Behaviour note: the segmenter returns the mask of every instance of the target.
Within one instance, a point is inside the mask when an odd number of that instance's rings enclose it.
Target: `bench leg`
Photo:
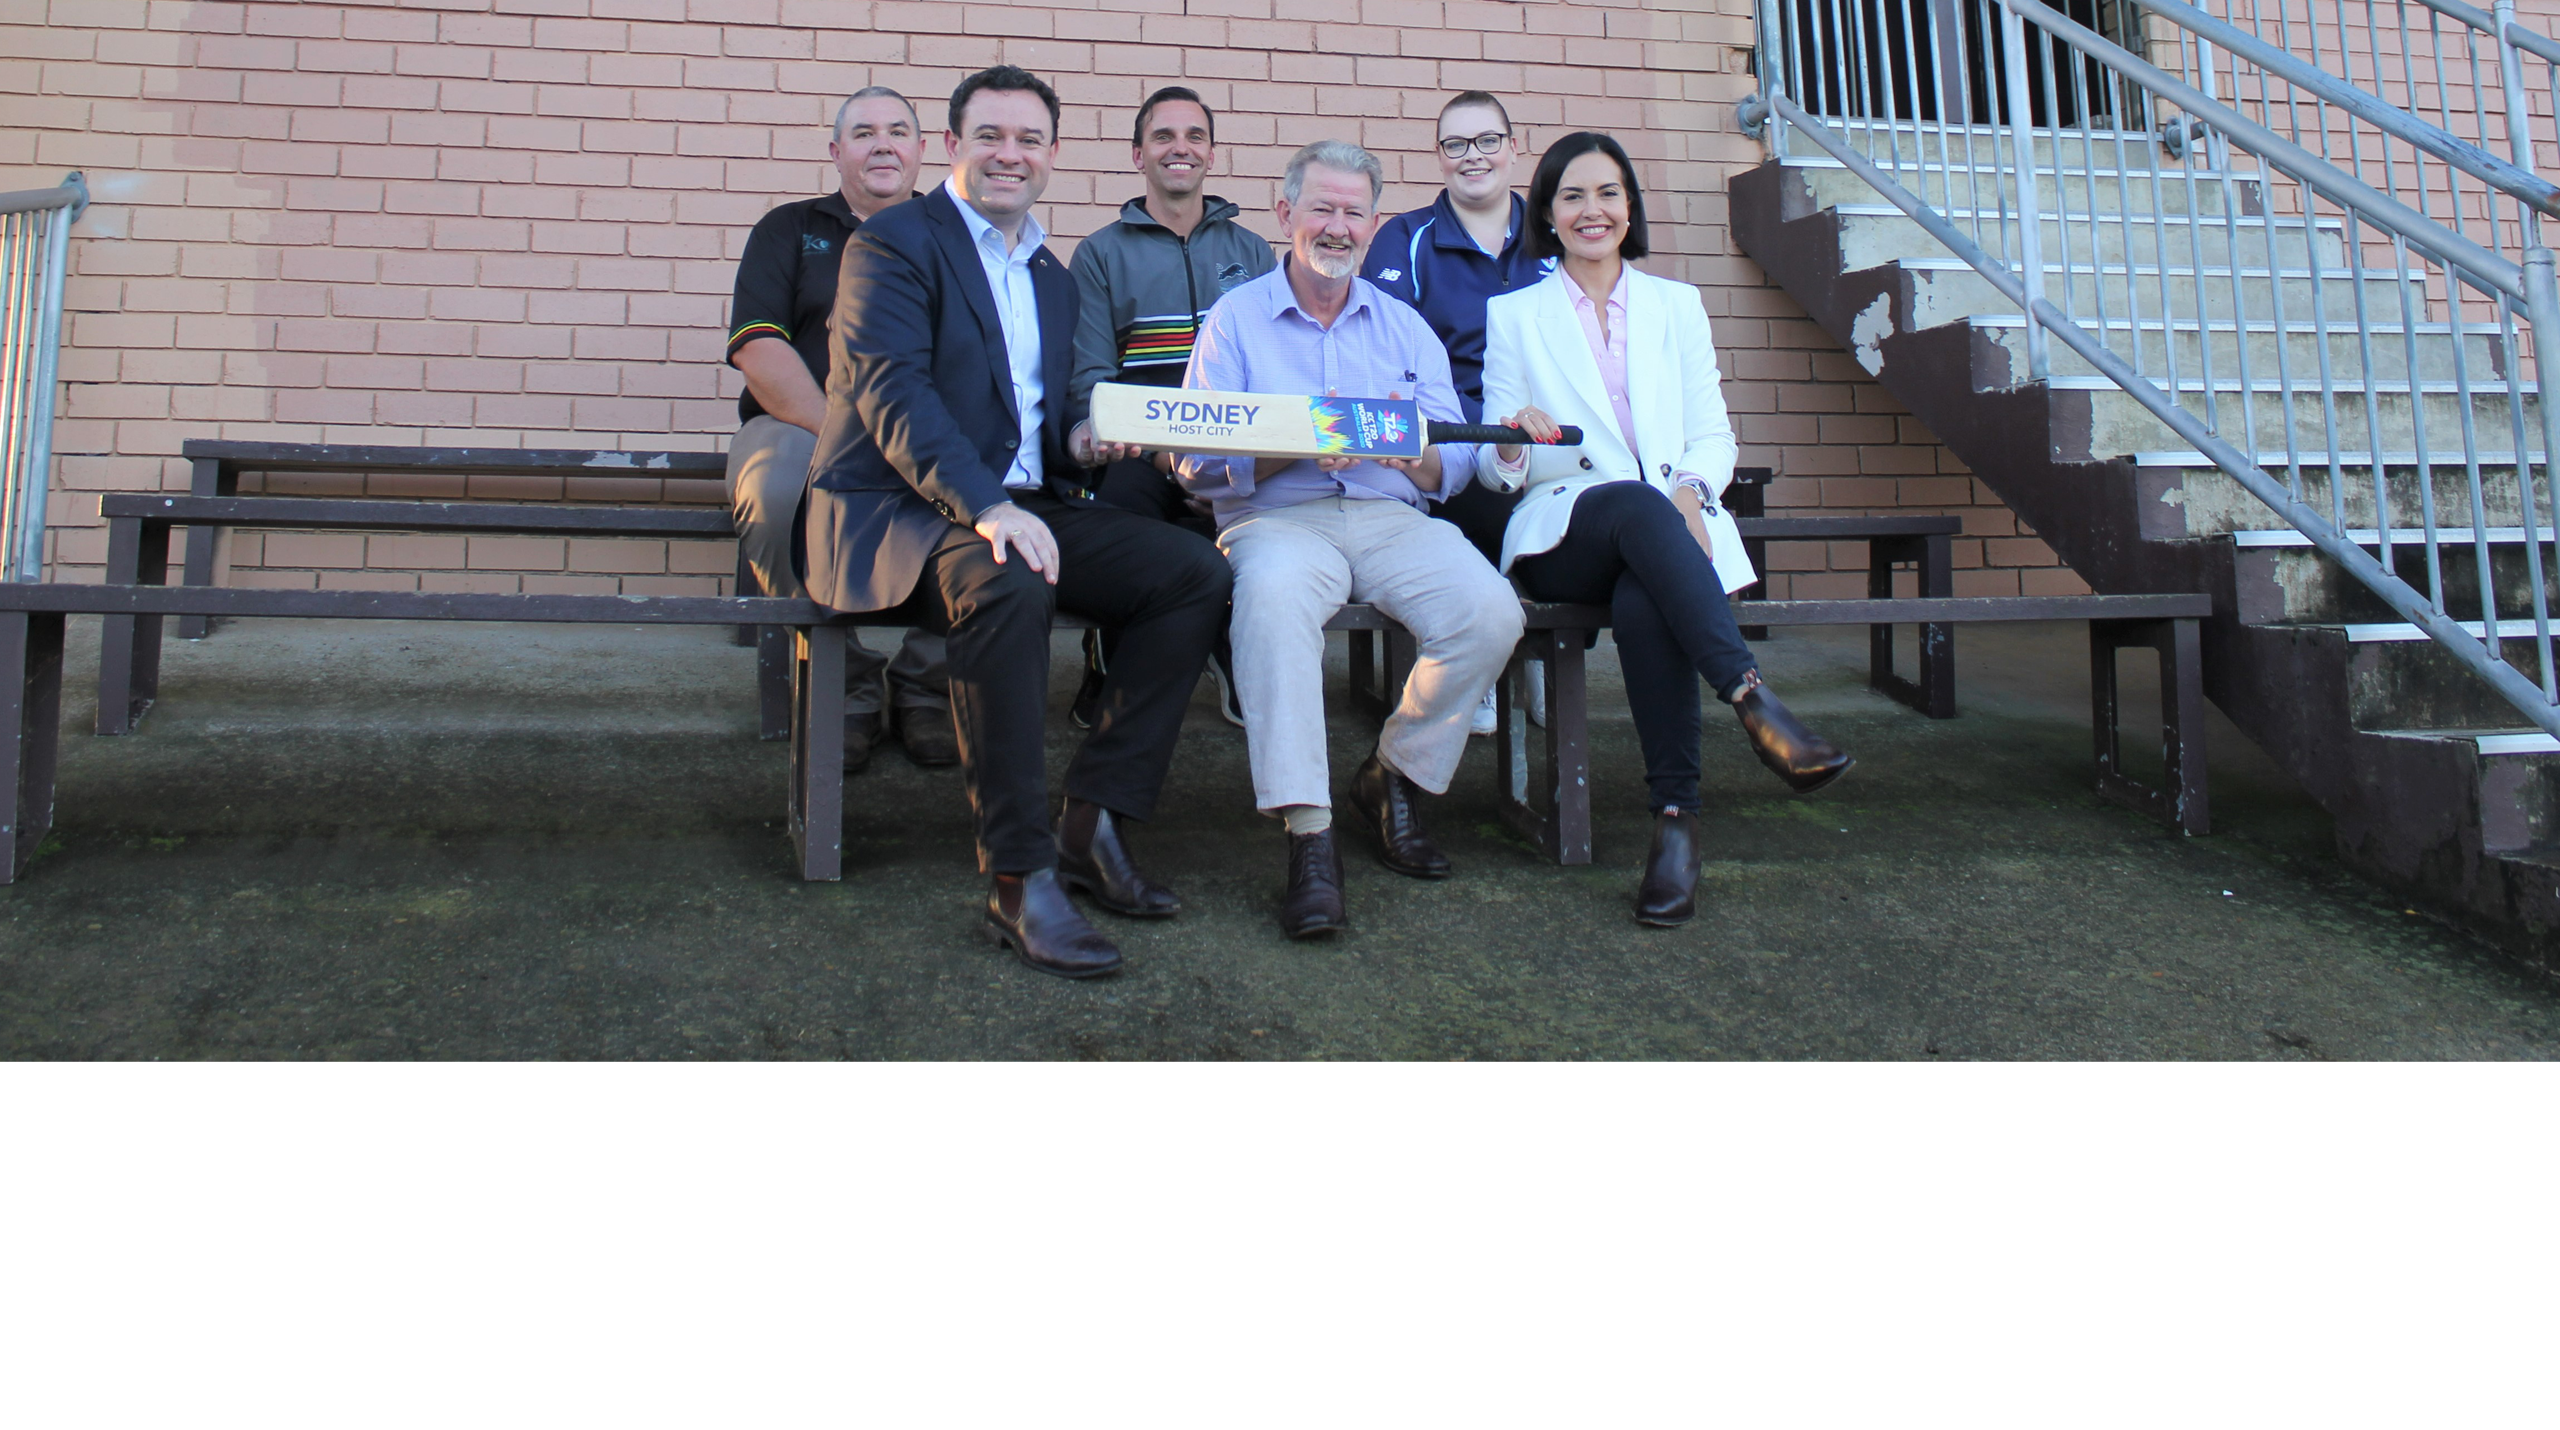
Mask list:
[[[765,595],[741,545],[736,563],[732,594],[743,597]],[[736,629],[733,642],[739,646],[757,646],[760,642],[759,628],[751,624],[741,624]],[[776,738],[769,729],[764,738]]]
[[[795,628],[786,626],[743,626],[739,629],[755,633],[761,738],[770,741],[790,737],[794,697]]]
[[[2167,620],[2103,620],[2091,622],[2093,737],[2100,795],[2161,820],[2193,836],[2210,833],[2199,624],[2193,617]],[[2119,720],[2121,704],[2116,668],[2118,651],[2136,646],[2156,651],[2160,662],[2165,789],[2152,789],[2123,774]]]
[[[825,626],[789,628],[794,643],[791,751],[790,829],[803,880],[832,881],[842,877],[844,642],[840,629]]]
[[[59,612],[0,612],[0,752],[7,760],[0,770],[12,802],[0,827],[0,883],[14,882],[31,864],[51,828],[54,808],[65,619]]]
[[[1920,646],[1916,681],[1902,677],[1895,671],[1894,626],[1882,623],[1870,627],[1870,687],[1934,719],[1955,718],[1954,626],[1946,623],[1922,623],[1918,628]],[[1877,538],[1870,540],[1869,598],[1891,600],[1894,563],[1908,559],[1918,564],[1918,594],[1926,598],[1952,595],[1951,548],[1947,536],[1936,535],[1914,538]]]
[[[196,587],[212,587],[222,529],[195,525],[187,530],[183,584]],[[221,459],[199,458],[192,460],[191,495],[203,497],[236,495],[238,478]],[[181,639],[199,640],[211,633],[212,617],[195,615],[178,617],[177,634]]]
[[[127,735],[156,700],[164,619],[161,615],[109,615],[103,619],[95,733],[101,736]],[[134,518],[111,520],[106,578],[109,584],[165,585],[167,577],[170,530],[168,523]]]
[[[1766,552],[1768,543],[1765,539],[1747,537],[1741,542],[1747,559],[1760,578],[1753,585],[1731,594],[1732,601],[1768,599]],[[1769,628],[1764,625],[1744,625],[1739,627],[1739,633],[1746,642],[1758,643],[1767,640]],[[1728,502],[1728,511],[1733,509]]]
[[[1584,632],[1578,630],[1528,632],[1497,686],[1497,803],[1504,822],[1559,865],[1579,865],[1591,862],[1591,843]],[[1543,661],[1548,720],[1543,732],[1543,777],[1533,767],[1531,731],[1522,697],[1530,660]]]

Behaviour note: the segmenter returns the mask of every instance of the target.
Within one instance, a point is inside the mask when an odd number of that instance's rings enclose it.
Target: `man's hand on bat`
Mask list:
[[[1080,466],[1094,467],[1146,455],[1147,449],[1137,444],[1097,442],[1090,421],[1077,423],[1070,435],[1068,444],[1071,458]]]

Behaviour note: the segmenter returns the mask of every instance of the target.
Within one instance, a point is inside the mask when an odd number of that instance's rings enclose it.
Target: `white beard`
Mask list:
[[[1358,269],[1357,253],[1343,253],[1338,256],[1332,250],[1312,249],[1307,258],[1310,267],[1320,275],[1328,279],[1341,279],[1352,275]]]

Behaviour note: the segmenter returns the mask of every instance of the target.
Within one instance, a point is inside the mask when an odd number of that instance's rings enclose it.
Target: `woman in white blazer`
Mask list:
[[[1729,608],[1727,594],[1755,581],[1734,520],[1719,503],[1737,458],[1706,314],[1696,288],[1636,271],[1627,261],[1647,253],[1644,209],[1632,166],[1614,138],[1584,131],[1562,137],[1540,159],[1526,207],[1527,242],[1538,256],[1561,259],[1547,279],[1489,302],[1483,407],[1544,442],[1566,423],[1582,428],[1581,446],[1489,447],[1477,478],[1502,490],[1525,490],[1505,530],[1501,565],[1534,600],[1608,605],[1657,820],[1635,917],[1655,927],[1681,924],[1694,915],[1703,677],[1736,710],[1759,759],[1801,794],[1835,781],[1853,761],[1802,726],[1765,687]]]

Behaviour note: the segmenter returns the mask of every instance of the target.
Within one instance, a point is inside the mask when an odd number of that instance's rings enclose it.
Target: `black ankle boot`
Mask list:
[[[1672,927],[1688,922],[1695,914],[1695,886],[1699,865],[1695,811],[1667,809],[1658,812],[1644,874],[1637,895],[1635,921],[1651,927]]]
[[[1766,688],[1756,670],[1747,675],[1733,706],[1760,761],[1789,785],[1796,794],[1809,794],[1834,782],[1854,764],[1853,758],[1808,729]]]

